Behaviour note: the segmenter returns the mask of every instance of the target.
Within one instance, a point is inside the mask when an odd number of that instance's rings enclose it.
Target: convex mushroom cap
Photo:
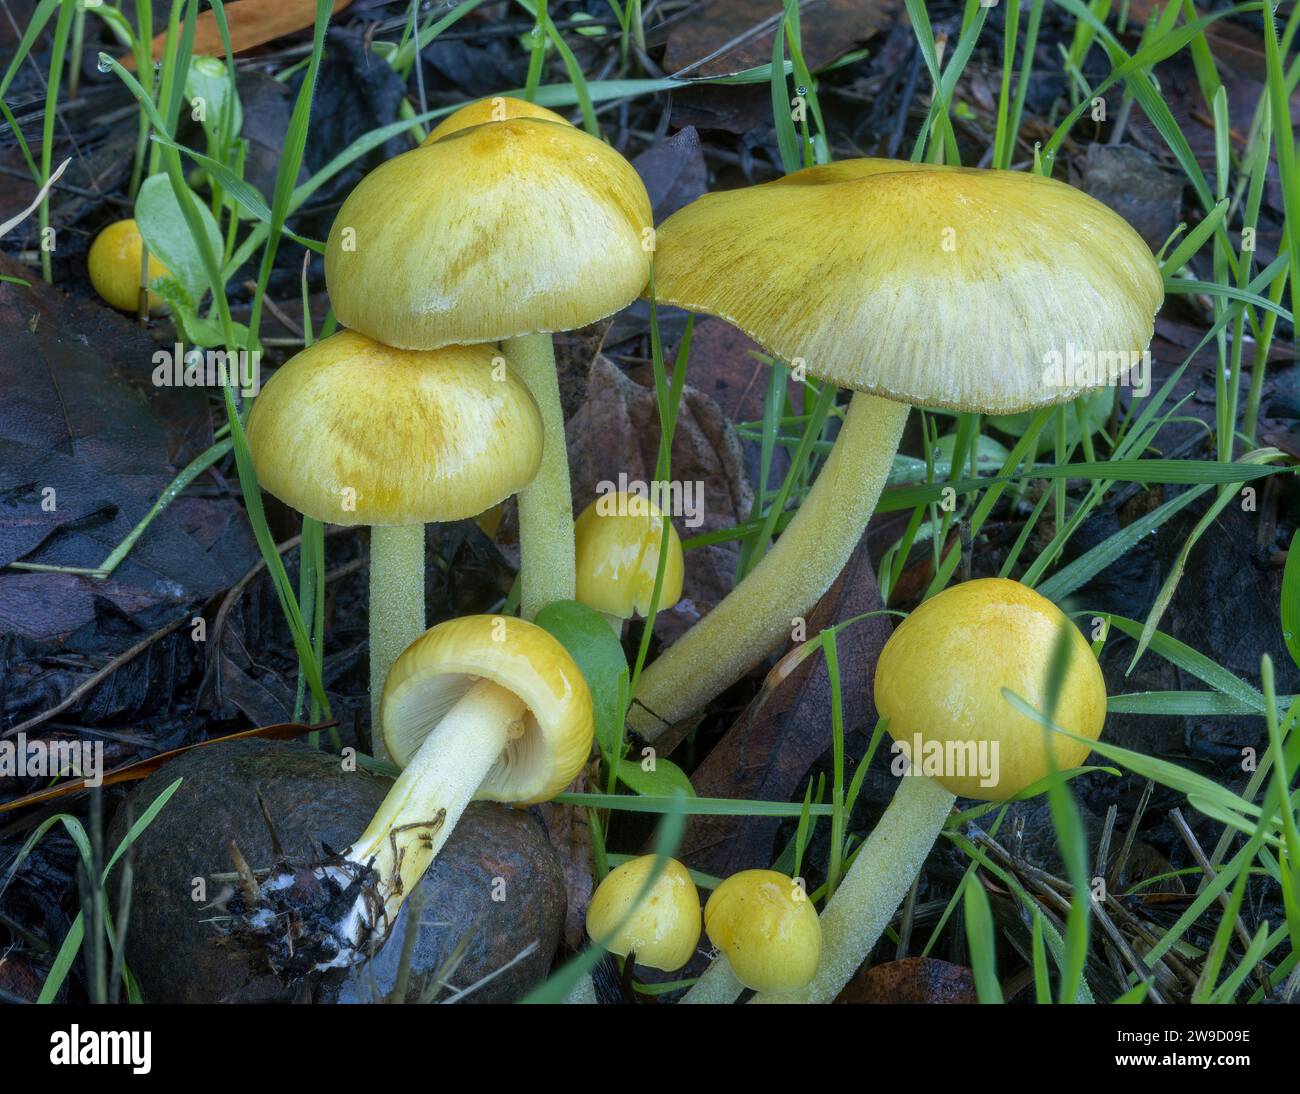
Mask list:
[[[429,349],[454,343],[477,343],[578,328],[618,311],[639,295],[647,281],[652,212],[645,188],[632,166],[608,145],[550,113],[506,99],[506,120],[479,120],[494,117],[490,100],[462,108],[434,131],[444,135],[381,165],[355,188],[341,207],[328,238],[325,262],[328,292],[341,324],[396,347]]]
[[[531,480],[541,460],[542,428],[533,398],[494,349],[484,346],[453,346],[430,352],[394,350],[353,331],[341,331],[299,353],[273,376],[255,402],[247,428],[259,484],[294,509],[317,520],[344,525],[396,525],[440,522],[472,517],[518,491]]]
[[[801,886],[788,876],[772,870],[747,870],[728,877],[713,891],[704,909],[705,928],[711,943],[724,953],[736,978],[747,987],[762,992],[791,991],[804,987],[816,974],[821,952],[821,928],[817,912]]]
[[[590,752],[593,738],[592,703],[586,681],[565,647],[543,628],[514,617],[479,615],[439,623],[410,645],[391,667],[384,690],[381,708],[382,730],[390,756],[404,768],[445,714],[478,682],[486,679],[519,699],[526,709],[516,731],[477,788],[475,799],[524,804],[549,800],[565,788],[580,771]]]
[[[91,245],[87,258],[88,273],[95,291],[111,306],[122,311],[136,312],[138,306],[143,242],[135,219],[125,219],[110,224],[102,230]],[[167,267],[150,253],[147,277],[149,282],[169,274]],[[148,292],[148,307],[150,311],[159,311],[165,303],[155,292]]]
[[[1063,627],[1068,628],[1069,658],[1052,721],[1066,730],[1094,741],[1100,735],[1105,717],[1106,689],[1099,665],[1084,637],[1052,602],[1019,582],[995,578],[974,580],[945,589],[918,607],[893,633],[881,653],[875,673],[875,706],[889,721],[888,731],[917,768],[954,794],[982,800],[1006,800],[1053,771],[1078,766],[1086,757],[1090,748],[1054,732],[1012,707],[1002,694],[1004,687],[1039,711],[1047,710],[1046,690],[1053,651]],[[923,750],[919,758],[913,755],[918,742]],[[988,771],[979,770],[982,755]]]
[[[1054,353],[1065,356],[1070,348],[1096,355],[1099,366],[1147,347],[1164,290],[1159,269],[1143,239],[1111,209],[1067,184],[1035,174],[857,158],[805,169],[763,185],[705,195],[668,218],[657,231],[655,286],[657,301],[723,317],[787,362],[800,358],[817,378],[908,404],[991,413],[1018,412],[1071,399],[1089,386],[1077,370],[1051,376]]]
[[[455,132],[477,125],[523,118],[548,121],[563,125],[571,124],[562,115],[534,103],[507,96],[494,96],[475,101],[456,110],[441,121],[422,142],[422,146],[428,146]]]
[[[602,495],[589,504],[575,523],[577,600],[620,620],[649,614],[663,541],[664,519],[662,512],[650,499],[635,493],[617,492]],[[677,532],[669,520],[667,552],[659,604],[660,609],[675,604],[681,598],[684,574],[683,552]]]
[[[669,859],[648,893],[636,903],[656,863],[656,855],[647,855],[626,862],[612,870],[596,889],[587,911],[586,928],[589,936],[620,956],[634,954],[636,963],[666,971],[679,969],[688,962],[696,950],[701,930],[701,913],[697,889],[686,868],[677,860]],[[636,906],[627,922],[618,928],[635,902]]]

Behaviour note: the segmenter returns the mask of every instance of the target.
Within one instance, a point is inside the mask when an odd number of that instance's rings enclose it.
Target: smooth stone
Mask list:
[[[289,861],[301,864],[316,860],[322,844],[335,851],[345,848],[364,829],[392,782],[360,770],[345,772],[338,757],[299,745],[245,739],[194,750],[168,763],[133,789],[115,815],[107,846],[116,848],[128,830],[128,817],[137,818],[178,777],[183,784],[133,846],[127,961],[147,1001],[157,1003],[272,1002],[375,1002],[391,996],[410,917],[405,907],[383,949],[365,965],[314,976],[298,987],[287,987],[220,936],[213,920],[221,911],[204,907],[220,893],[220,883],[209,881],[196,900],[196,880],[232,870],[229,847],[232,839],[254,870],[272,865],[272,839],[258,800],[259,791]],[[567,903],[561,865],[539,822],[528,813],[488,802],[470,806],[421,884],[423,904],[404,997],[416,1003],[468,934],[466,948],[439,997],[445,1000],[496,972],[465,1001],[513,1002],[546,977],[560,938]],[[120,865],[113,876],[115,893],[123,875]],[[525,957],[515,960],[534,941],[537,947]]]

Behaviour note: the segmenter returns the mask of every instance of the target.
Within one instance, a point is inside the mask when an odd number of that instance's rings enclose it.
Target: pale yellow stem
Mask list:
[[[720,954],[679,1002],[683,1004],[729,1004],[734,1002],[744,990],[744,986],[736,977],[725,955]]]
[[[380,879],[379,887],[388,924],[392,923],[404,899],[419,881],[456,826],[458,820],[511,738],[520,731],[527,707],[517,695],[489,681],[479,679],[439,721],[402,772],[364,832],[346,854],[349,861],[373,867]],[[359,905],[354,914],[368,919],[368,910]]]
[[[535,334],[505,341],[502,348],[516,374],[523,380],[538,405],[544,428],[544,444],[541,465],[532,482],[518,493],[521,565],[521,615],[529,620],[550,603],[574,598],[576,585],[572,502],[563,414],[559,393],[552,339],[549,334]]]
[[[904,899],[951,812],[955,797],[937,782],[923,775],[905,775],[889,806],[857,856],[852,866],[821,915],[822,953],[816,977],[804,988],[795,992],[759,993],[751,1001],[757,1003],[832,1003],[870,953]]]
[[[669,726],[686,719],[751,670],[791,636],[796,619],[805,619],[842,569],[861,538],[888,475],[908,413],[908,406],[859,392],[853,397],[834,448],[795,516],[765,557],[723,600],[643,671],[628,722],[645,739],[653,741]]]
[[[380,729],[379,709],[384,685],[391,665],[410,643],[425,631],[424,534],[423,524],[398,526],[375,526],[371,528],[370,577],[370,664],[372,749],[375,759],[389,760]]]

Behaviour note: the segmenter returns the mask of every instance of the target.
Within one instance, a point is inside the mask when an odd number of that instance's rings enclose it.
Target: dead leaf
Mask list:
[[[924,957],[914,957],[874,965],[859,971],[836,999],[836,1003],[867,1004],[978,1004],[978,997],[970,968],[941,960]]]
[[[658,223],[704,194],[708,187],[708,173],[698,132],[689,126],[642,152],[632,162],[645,186],[652,205],[654,223]]]
[[[0,566],[18,561],[54,567],[98,567],[149,510],[180,469],[212,443],[212,421],[206,392],[196,387],[158,386],[152,381],[157,345],[130,320],[85,297],[73,297],[30,276],[28,285],[0,284],[0,383],[5,393],[0,402]],[[243,509],[234,496],[204,496],[188,490],[158,515],[111,578],[103,581],[56,572],[6,572],[0,579],[0,628],[39,642],[57,641],[96,617],[96,601],[108,602],[130,617],[154,605],[188,603],[228,587],[258,554]],[[0,271],[17,277],[32,273],[0,255]]]
[[[316,5],[312,0],[233,0],[225,6],[232,51],[237,54],[276,39],[314,25]],[[225,49],[213,10],[205,10],[197,16],[193,49],[194,55],[224,56]],[[167,34],[163,32],[157,35],[152,42],[152,55],[155,60],[162,59]],[[127,70],[134,70],[134,56],[128,55],[118,58]],[[332,11],[336,13],[348,6],[351,0],[335,0]]]
[[[551,843],[561,863],[567,896],[567,904],[563,935],[564,944],[575,953],[582,949],[586,939],[585,920],[594,887],[594,857],[586,810],[548,802],[538,806]],[[585,773],[581,773],[565,791],[573,793],[584,793],[591,790]]]
[[[667,73],[699,77],[728,75],[771,62],[776,29],[781,25],[781,8],[767,0],[707,0],[693,5],[665,24],[668,33],[667,48],[662,66]],[[817,71],[878,32],[892,18],[899,6],[897,0],[811,0],[800,5],[800,25],[804,57],[811,71]]]
[[[146,778],[172,759],[191,751],[236,740],[255,738],[270,740],[291,740],[307,734],[337,725],[334,720],[318,724],[282,723],[266,726],[203,741],[164,752],[114,769],[103,774],[99,785],[105,787]],[[83,778],[68,781],[0,804],[0,813],[8,812],[60,798],[89,788],[88,780]]]
[[[800,794],[809,768],[831,745],[831,689],[824,658],[819,651],[810,656],[786,655],[769,674],[770,682],[690,777],[700,796],[787,802]],[[721,876],[770,865],[778,818],[707,816],[691,818],[682,846],[683,857],[694,868]],[[858,622],[837,636],[845,732],[871,724],[875,716],[870,686],[879,652],[892,630],[887,617],[874,617]],[[836,582],[819,602],[807,624],[810,639],[827,626],[882,607],[865,535]]]

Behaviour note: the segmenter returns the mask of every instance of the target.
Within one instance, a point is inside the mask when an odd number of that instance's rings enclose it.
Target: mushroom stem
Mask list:
[[[544,442],[541,464],[533,480],[518,493],[521,561],[521,616],[530,621],[549,603],[574,598],[576,583],[572,502],[563,413],[561,406],[551,334],[535,334],[507,340],[502,347],[517,376],[525,383],[537,404],[542,417]]]
[[[380,730],[380,703],[388,673],[394,661],[425,629],[425,607],[424,528],[421,523],[391,526],[372,526],[370,568],[370,662],[372,751],[376,759],[390,760]]]
[[[679,1001],[682,1004],[729,1004],[734,1002],[745,989],[744,985],[736,977],[725,954],[720,954]]]
[[[721,602],[644,670],[628,720],[632,729],[653,742],[666,728],[689,717],[759,663],[790,636],[793,621],[808,614],[838,575],[862,536],[890,470],[907,417],[909,406],[864,393],[854,394],[833,450],[794,518],[764,558]]]
[[[376,933],[385,937],[407,895],[413,890],[454,829],[457,822],[508,743],[521,729],[527,709],[520,697],[486,679],[478,679],[428,734],[389,792],[367,827],[344,856],[348,862],[373,869],[379,878],[378,895],[383,908],[376,907],[371,894],[363,893],[346,916],[341,933],[358,949]]]
[[[892,800],[821,915],[822,952],[817,973],[808,986],[793,992],[758,993],[752,1003],[832,1003],[867,957],[905,897],[950,813],[956,797],[937,782],[923,774],[905,775]]]

